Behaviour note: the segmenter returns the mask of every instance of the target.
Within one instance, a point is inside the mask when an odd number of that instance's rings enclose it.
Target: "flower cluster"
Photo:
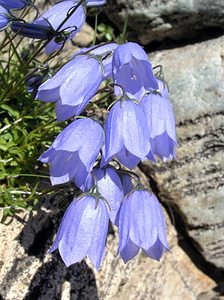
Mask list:
[[[56,103],[57,120],[65,120],[73,116],[78,116],[96,93],[102,81],[111,77],[113,82],[115,102],[109,112],[104,129],[97,121],[90,118],[83,118],[74,121],[60,133],[49,149],[40,158],[41,162],[50,164],[50,176],[52,184],[62,184],[72,180],[84,193],[70,205],[65,215],[51,251],[58,248],[64,261],[68,265],[79,261],[88,255],[94,265],[98,268],[103,258],[108,220],[119,227],[119,253],[125,262],[134,257],[141,247],[145,254],[154,259],[160,259],[164,249],[169,249],[166,238],[164,221],[161,208],[156,197],[139,185],[133,186],[130,174],[114,168],[110,163],[114,159],[131,170],[141,161],[148,159],[154,161],[156,156],[164,160],[172,159],[175,155],[176,140],[174,118],[168,98],[168,89],[165,82],[156,78],[149,60],[143,49],[136,43],[126,43],[121,45],[113,44],[79,52],[51,78],[39,86],[36,98],[43,101]],[[88,230],[88,234],[78,234]]]
[[[156,75],[147,55],[141,46],[135,43],[127,42],[121,45],[114,42],[82,49],[74,54],[69,61],[55,71],[42,74],[33,73],[26,78],[27,90],[35,95],[36,100],[54,103],[57,121],[65,121],[73,118],[71,123],[58,135],[52,144],[38,160],[49,165],[50,178],[52,185],[63,184],[72,181],[79,189],[81,194],[70,204],[63,218],[51,251],[58,249],[63,260],[67,266],[82,260],[85,256],[89,257],[95,267],[99,268],[104,256],[109,221],[119,228],[119,242],[118,251],[125,263],[135,257],[141,248],[145,254],[153,259],[159,260],[165,249],[169,250],[166,235],[165,225],[162,209],[156,197],[142,186],[137,175],[131,171],[140,161],[150,160],[156,163],[156,159],[167,161],[175,157],[176,140],[174,116],[168,97],[168,86],[162,77]],[[86,7],[104,5],[106,0],[93,1],[64,0],[56,4],[32,22],[28,23],[15,17],[13,11],[34,5],[31,0],[9,1],[0,0],[0,29],[5,28],[9,23],[13,32],[19,35],[45,41],[42,47],[51,59],[52,52],[60,53],[65,42],[73,37],[84,23],[86,16]],[[110,102],[105,123],[87,113],[89,107],[97,110],[95,101],[100,101],[95,96],[99,94],[107,95]],[[122,170],[122,165],[127,168]]]

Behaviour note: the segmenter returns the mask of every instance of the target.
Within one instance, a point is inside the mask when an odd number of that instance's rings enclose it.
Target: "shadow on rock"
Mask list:
[[[45,199],[36,212],[31,212],[27,221],[17,237],[18,256],[13,262],[3,281],[3,288],[5,296],[12,287],[18,288],[17,282],[30,288],[23,292],[19,292],[23,299],[41,300],[42,299],[98,299],[98,293],[94,273],[84,261],[73,265],[67,269],[56,250],[52,255],[47,253],[53,241],[54,236],[59,226],[60,222],[65,210],[65,208],[74,197],[74,192],[70,199],[64,203],[61,199]]]
[[[87,265],[84,261],[76,264],[68,268],[67,269],[60,260],[59,255],[55,255],[51,262],[44,263],[37,271],[30,283],[29,290],[27,294],[25,295],[24,300],[59,299],[94,299],[92,300],[98,299],[98,294],[94,275],[91,269]]]

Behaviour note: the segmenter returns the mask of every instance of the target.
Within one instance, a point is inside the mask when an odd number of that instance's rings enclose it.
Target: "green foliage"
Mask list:
[[[41,102],[33,99],[31,95],[27,93],[24,81],[30,67],[27,63],[27,59],[23,60],[21,56],[18,43],[22,40],[18,42],[10,42],[9,46],[0,51],[0,55],[1,59],[0,64],[0,209],[3,210],[3,215],[13,215],[19,208],[31,209],[37,202],[41,194],[46,192],[38,190],[40,185],[43,181],[48,182],[48,168],[44,168],[42,164],[38,162],[38,157],[45,151],[47,146],[51,144],[53,139],[61,130],[61,125],[55,122],[54,105]],[[3,45],[7,40],[6,38]]]
[[[99,34],[98,34],[101,40],[103,39],[104,40],[108,42],[109,40],[109,42],[115,40],[116,40],[116,38],[114,34],[114,29],[111,27],[103,23],[101,23],[97,26],[97,30]]]

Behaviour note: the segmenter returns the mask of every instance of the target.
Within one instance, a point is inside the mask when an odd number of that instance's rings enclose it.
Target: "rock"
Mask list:
[[[73,39],[73,43],[74,42],[76,46],[81,47],[89,47],[92,42],[94,38],[94,32],[93,28],[86,23],[82,26],[82,27],[78,33],[77,31],[77,33]]]
[[[0,252],[1,267],[0,272],[0,294],[4,300],[33,299],[31,300],[60,299],[64,300],[71,299],[100,299],[104,300],[121,299],[141,299],[166,300],[183,298],[190,300],[202,299],[202,295],[206,295],[207,299],[217,299],[214,290],[215,282],[196,268],[189,258],[178,245],[175,230],[167,218],[168,236],[171,253],[165,253],[160,262],[156,262],[146,257],[141,253],[136,258],[126,265],[116,256],[118,241],[118,235],[116,230],[108,235],[107,252],[101,269],[97,273],[87,260],[66,268],[58,254],[47,255],[46,253],[52,243],[53,233],[59,225],[54,224],[59,218],[57,209],[51,205],[46,209],[42,209],[38,212],[29,214],[22,213],[8,225],[0,224],[1,239]]]
[[[154,53],[150,56],[153,64],[163,64],[165,76],[170,88],[170,97],[175,113],[177,124],[177,134],[178,140],[177,157],[175,161],[166,164],[162,163],[155,164],[145,163],[142,168],[154,182],[158,191],[161,200],[171,205],[176,212],[181,215],[187,233],[192,239],[198,251],[203,255],[204,259],[215,267],[223,270],[224,262],[224,221],[223,217],[224,205],[224,182],[223,178],[224,160],[224,117],[224,88],[223,84],[224,72],[223,64],[224,60],[224,37],[181,48]]]
[[[223,111],[224,107],[224,85],[223,87],[224,70],[223,66],[224,60],[224,36],[219,38],[210,40],[205,42],[178,48],[171,50],[159,51],[151,55],[151,60],[154,66],[161,64],[164,69],[165,78],[169,85],[170,93],[170,97],[173,104],[177,124],[194,121],[206,115],[216,115]]]
[[[108,3],[106,11],[107,16],[116,27],[117,25],[121,31],[127,15],[129,20],[128,27],[128,31],[129,39],[136,39],[145,45],[155,40],[163,40],[164,38],[179,39],[191,39],[199,34],[199,32],[209,34],[208,30],[218,29],[223,32],[224,16],[224,2],[221,0],[210,1],[212,0],[191,0],[193,1],[175,0],[108,0]]]

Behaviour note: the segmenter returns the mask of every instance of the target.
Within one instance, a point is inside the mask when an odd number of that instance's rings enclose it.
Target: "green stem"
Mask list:
[[[62,27],[67,21],[74,13],[82,4],[84,1],[85,0],[80,0],[76,6],[72,9],[69,12],[66,17],[58,27],[53,34],[50,39],[52,40],[59,32]],[[21,73],[25,73],[24,72],[28,67],[29,65],[32,61],[45,47],[49,42],[49,40],[48,40],[38,49],[34,53],[28,60],[26,64],[24,64],[24,66],[21,71]],[[11,90],[8,94],[8,91],[5,91],[2,96],[2,100],[7,94],[7,98],[9,98],[13,91],[12,92],[12,88]],[[20,79],[14,87],[15,88],[16,88],[23,82],[24,78]]]
[[[4,173],[0,175],[5,176],[7,176],[7,178],[11,178],[24,177],[29,177],[42,178],[49,179],[49,176],[42,175],[30,174],[10,174]]]
[[[97,28],[98,24],[98,16],[96,13],[95,18],[94,33],[94,35],[92,45],[95,45],[96,43]]]

